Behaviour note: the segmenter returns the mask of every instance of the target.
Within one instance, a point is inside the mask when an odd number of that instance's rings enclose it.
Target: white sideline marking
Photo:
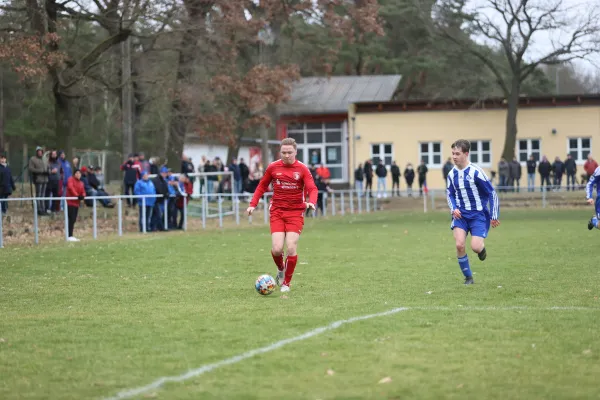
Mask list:
[[[259,354],[270,352],[291,343],[308,339],[328,331],[336,329],[343,325],[378,317],[386,316],[409,310],[436,311],[501,311],[522,310],[545,311],[600,311],[600,307],[580,307],[574,306],[556,307],[539,307],[541,308],[522,306],[490,307],[454,306],[450,307],[438,306],[420,307],[401,307],[378,313],[355,317],[349,319],[336,321],[328,325],[314,329],[298,336],[279,341],[265,347],[254,349],[236,356],[226,359],[191,370],[184,374],[178,376],[162,377],[147,385],[132,389],[128,389],[117,393],[114,397],[106,398],[106,400],[119,400],[128,398],[142,394],[158,388],[169,382],[181,382],[196,377],[224,366],[234,364]]]
[[[118,393],[113,397],[107,398],[107,400],[117,400],[124,399],[139,395],[158,388],[168,382],[181,382],[201,375],[227,365],[234,364],[259,354],[269,352],[294,342],[304,340],[310,338],[328,331],[336,329],[345,324],[349,324],[355,322],[383,316],[391,315],[409,309],[405,307],[401,307],[379,313],[355,317],[349,319],[337,321],[325,326],[314,329],[298,336],[282,340],[262,348],[254,349],[236,356],[191,370],[184,374],[177,376],[163,377],[145,386],[127,390]]]

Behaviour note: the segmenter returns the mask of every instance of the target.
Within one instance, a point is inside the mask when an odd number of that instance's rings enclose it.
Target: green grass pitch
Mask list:
[[[469,253],[476,284],[465,287],[456,257],[447,213],[416,214],[385,212],[320,220],[308,219],[300,242],[299,263],[290,293],[282,297],[279,292],[263,297],[254,292],[254,280],[262,273],[276,273],[270,254],[270,239],[267,226],[183,233],[173,233],[30,248],[7,248],[0,251],[0,399],[101,399],[206,365],[289,339],[340,320],[406,307],[402,312],[346,324],[187,379],[149,390],[132,398],[187,399],[558,399],[587,399],[600,397],[600,269],[596,260],[600,232],[586,230],[590,212],[545,210],[527,211],[506,210],[501,216],[502,225],[492,231],[486,242],[489,257],[483,263]]]

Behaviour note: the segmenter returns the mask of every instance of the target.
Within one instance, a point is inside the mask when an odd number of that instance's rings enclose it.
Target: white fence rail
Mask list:
[[[365,196],[365,191],[349,190],[336,190],[332,192],[321,192],[316,212],[308,213],[309,217],[337,215],[355,214],[379,210],[382,203],[388,204],[391,199],[399,197],[414,211],[420,209],[419,203],[421,203],[423,212],[447,209],[446,190],[431,190],[420,197],[418,191],[408,192],[404,190],[400,192],[383,191],[371,190],[372,196]],[[200,219],[202,229],[206,229],[208,220],[217,218],[219,227],[223,227],[227,216],[239,226],[246,217],[249,224],[253,224],[253,216],[247,217],[245,212],[252,193],[197,193],[192,195],[181,211],[182,229],[187,230],[190,217]],[[536,187],[534,188],[522,188],[518,191],[514,188],[496,188],[502,210],[503,203],[512,202],[512,207],[522,207],[545,208],[567,202],[578,205],[585,205],[585,194],[583,188],[579,187],[574,191],[567,192],[564,187],[552,189]],[[86,196],[85,201],[92,200],[92,235],[95,240],[98,236],[98,201],[115,200],[117,210],[117,233],[119,237],[124,234],[123,223],[123,199],[141,199],[142,206],[141,233],[147,233],[146,199],[153,197],[160,201],[164,201],[164,209],[163,222],[165,227],[169,226],[168,199],[162,199],[162,195],[115,195],[113,196]],[[0,202],[16,203],[32,205],[34,243],[39,245],[39,221],[38,206],[38,201],[61,201],[64,217],[64,239],[68,240],[68,217],[66,200],[78,200],[76,198],[27,197],[29,198],[2,198]],[[269,199],[273,193],[265,193],[254,217],[262,217],[264,225],[269,223]],[[3,218],[0,218],[0,248],[4,247]]]

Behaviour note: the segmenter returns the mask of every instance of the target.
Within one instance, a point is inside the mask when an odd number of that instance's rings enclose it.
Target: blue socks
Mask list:
[[[592,218],[592,222],[595,228],[596,227],[598,229],[600,229],[600,227],[598,227],[598,219],[596,216]]]
[[[460,257],[458,258],[458,262],[462,272],[463,273],[465,277],[471,277],[472,275],[469,264],[468,255],[464,255],[466,256]]]

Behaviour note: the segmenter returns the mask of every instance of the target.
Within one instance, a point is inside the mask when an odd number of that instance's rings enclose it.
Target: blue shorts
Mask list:
[[[490,227],[491,221],[489,217],[483,213],[479,213],[472,217],[467,217],[463,216],[459,219],[452,218],[450,229],[454,229],[456,227],[464,230],[474,236],[485,238],[487,237]]]
[[[595,202],[595,207],[596,217],[599,218],[600,218],[600,196],[597,196]]]

